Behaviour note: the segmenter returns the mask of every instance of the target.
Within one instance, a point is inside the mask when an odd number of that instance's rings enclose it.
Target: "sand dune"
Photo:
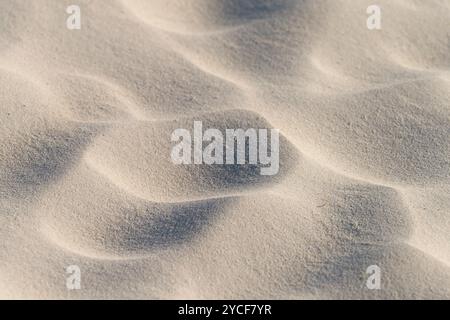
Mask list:
[[[82,30],[68,30],[65,25],[67,3],[53,0],[13,0],[0,2],[0,278],[0,298],[77,298],[219,299],[224,298],[301,299],[450,299],[450,2],[443,0],[381,0],[383,29],[371,32],[366,26],[368,0],[152,0],[76,1],[82,11]],[[171,133],[178,128],[191,128],[194,120],[212,128],[280,128],[280,170],[276,176],[261,176],[257,165],[175,165],[170,161]],[[82,290],[67,290],[65,268],[70,265],[78,265],[82,273]],[[366,268],[377,264],[382,270],[381,290],[368,290]]]

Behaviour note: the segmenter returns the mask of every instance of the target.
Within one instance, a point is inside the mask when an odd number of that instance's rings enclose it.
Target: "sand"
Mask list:
[[[450,299],[450,2],[446,0],[378,0],[382,13],[382,30],[369,30],[366,25],[368,0],[75,0],[9,0],[0,2],[0,299],[119,299]],[[276,128],[280,130],[280,173],[264,177],[249,166],[224,167],[204,165],[178,166],[170,161],[172,130],[191,126],[195,120],[216,128]],[[66,8],[73,3],[81,8],[81,30],[68,30]],[[81,289],[68,288],[66,268],[72,265],[80,267]],[[380,266],[380,290],[366,287],[370,265]]]

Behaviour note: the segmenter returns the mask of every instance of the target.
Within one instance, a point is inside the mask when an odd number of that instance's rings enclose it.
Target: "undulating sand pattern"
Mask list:
[[[313,299],[450,298],[450,0],[377,0],[382,9],[382,30],[368,30],[366,8],[374,2],[370,0],[39,0],[1,0],[0,13],[0,298],[79,298],[220,299],[224,298]],[[280,174],[265,177],[249,166],[174,165],[170,159],[172,130],[192,126],[194,119],[216,128],[280,128]],[[67,7],[75,3],[82,8],[82,30],[66,29]],[[82,277],[81,290],[66,289],[66,266],[79,265]],[[381,268],[381,290],[368,290],[366,269],[373,264]]]

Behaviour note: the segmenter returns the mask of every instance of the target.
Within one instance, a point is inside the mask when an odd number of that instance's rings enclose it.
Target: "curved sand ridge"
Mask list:
[[[50,0],[40,0],[26,6],[20,1],[1,4],[0,63],[1,106],[0,151],[0,282],[0,298],[450,298],[450,198],[450,144],[450,54],[448,48],[450,6],[447,1],[383,1],[383,30],[372,32],[365,27],[365,10],[372,2],[294,0],[252,1],[79,1],[83,19],[82,31],[69,31],[61,24],[65,6]],[[205,128],[280,128],[280,174],[260,177],[258,168],[247,166],[175,166],[170,162],[171,134],[175,128],[191,128],[194,120],[202,120]],[[64,268],[74,263],[82,268],[82,291],[66,290]],[[382,290],[366,290],[366,267],[375,264],[382,268]]]

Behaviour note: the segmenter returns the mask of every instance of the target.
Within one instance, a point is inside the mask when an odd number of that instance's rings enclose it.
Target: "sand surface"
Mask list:
[[[215,299],[228,298],[317,299],[450,298],[450,0],[381,0],[382,30],[368,30],[366,25],[368,0],[32,0],[0,0],[0,298],[69,298],[73,299],[102,298]],[[213,127],[280,128],[280,174],[264,177],[244,166],[226,170],[217,166],[176,166],[169,160],[172,130],[189,126],[197,119]],[[66,29],[66,6],[76,4],[81,7],[82,30]],[[81,290],[67,290],[66,267],[75,264],[81,269]],[[381,290],[368,290],[366,269],[373,264],[381,268]]]

